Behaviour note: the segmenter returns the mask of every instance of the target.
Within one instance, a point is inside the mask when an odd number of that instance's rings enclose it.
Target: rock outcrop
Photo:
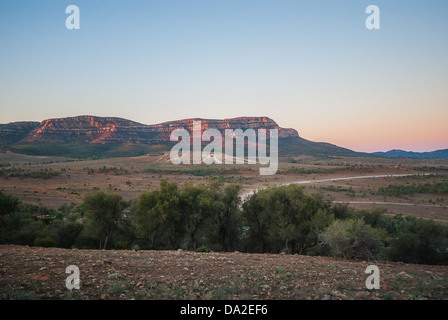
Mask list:
[[[237,118],[220,120],[202,119],[197,118],[173,121],[152,125],[147,125],[124,119],[107,117],[83,116],[45,120],[37,126],[28,128],[31,129],[22,142],[27,144],[44,143],[59,144],[63,143],[98,144],[124,144],[128,143],[137,144],[165,144],[170,142],[170,135],[172,131],[179,128],[183,128],[192,133],[194,121],[201,121],[203,131],[210,128],[214,128],[220,130],[223,134],[225,129],[278,129],[279,134],[279,138],[294,137],[298,137],[297,131],[293,129],[286,129],[279,127],[277,123],[268,117],[241,117]]]

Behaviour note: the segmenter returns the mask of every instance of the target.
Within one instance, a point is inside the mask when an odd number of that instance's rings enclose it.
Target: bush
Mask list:
[[[305,254],[307,250],[318,244],[318,233],[324,230],[334,219],[334,215],[330,210],[330,203],[324,199],[321,194],[306,194],[302,186],[292,184],[285,186],[279,186],[258,191],[250,196],[243,204],[243,214],[246,231],[247,243],[252,250],[255,249],[261,253],[268,251],[280,251],[284,249],[286,253],[292,253]],[[345,211],[342,207],[340,211]]]
[[[337,220],[335,221],[318,236],[323,246],[328,246],[332,255],[338,257],[342,257],[345,259],[364,259],[375,258],[375,257],[384,245],[384,231],[382,230],[372,228],[370,225],[366,225],[362,219],[350,219],[345,221]]]
[[[15,211],[19,208],[20,201],[16,198],[8,195],[4,195],[0,190],[0,215],[5,215],[11,213]]]
[[[391,241],[387,251],[387,258],[393,261],[398,261],[410,263],[425,264],[448,264],[448,242],[446,232],[441,225],[439,225],[432,221],[420,219],[409,216],[405,218],[401,218],[401,223],[396,228],[396,233]]]
[[[140,249],[140,246],[138,244],[134,244],[132,247],[132,250],[137,251],[141,250]]]
[[[34,241],[34,246],[41,247],[53,247],[56,245],[56,241],[53,239],[49,237],[44,237],[46,238],[36,238]]]
[[[8,214],[1,219],[0,234],[0,242],[3,243],[33,246],[36,238],[43,238],[48,237],[48,226],[41,220],[36,219],[32,214],[26,213],[18,213],[14,213]]]
[[[126,242],[122,241],[117,241],[116,243],[115,241],[114,248],[117,250],[124,250],[128,249],[128,244]]]
[[[195,248],[195,252],[200,253],[208,253],[212,251],[207,247],[201,246],[203,247],[200,247],[196,249]]]
[[[77,222],[67,222],[61,225],[60,225],[57,231],[58,245],[58,247],[67,248],[68,248],[72,247],[75,243],[78,237],[81,233],[83,229],[83,225]]]

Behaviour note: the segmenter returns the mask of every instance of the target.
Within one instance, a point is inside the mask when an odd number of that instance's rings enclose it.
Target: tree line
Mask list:
[[[14,197],[0,193],[0,243],[69,248],[95,249],[174,250],[178,249],[202,251],[233,251],[267,253],[279,253],[334,256],[349,259],[375,259],[430,264],[448,264],[448,232],[446,228],[432,221],[401,215],[389,216],[384,209],[358,210],[343,204],[334,204],[324,198],[321,193],[307,194],[302,186],[297,185],[277,186],[259,190],[241,200],[241,186],[236,184],[225,184],[218,180],[211,180],[203,184],[187,184],[181,189],[175,181],[162,180],[159,188],[143,192],[136,199],[125,201],[121,195],[98,190],[85,196],[83,203],[79,205],[65,205],[56,210],[25,204]]]

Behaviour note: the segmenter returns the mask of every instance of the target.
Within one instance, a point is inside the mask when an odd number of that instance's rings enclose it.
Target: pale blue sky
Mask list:
[[[318,0],[168,0],[125,1],[97,0],[44,0],[40,1],[0,0],[0,123],[23,120],[37,120],[86,114],[121,117],[148,124],[193,117],[212,118],[227,118],[241,116],[269,116],[282,126],[295,128],[305,138],[316,141],[324,141],[361,151],[375,151],[396,148],[419,151],[448,148],[448,18],[448,1]],[[365,27],[365,8],[372,3],[381,9],[381,29],[368,31]],[[65,29],[65,8],[70,4],[78,5],[81,13],[81,30]]]

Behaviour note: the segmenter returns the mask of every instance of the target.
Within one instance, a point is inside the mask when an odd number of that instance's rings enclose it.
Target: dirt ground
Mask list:
[[[347,261],[324,257],[276,254],[210,253],[197,253],[186,251],[115,251],[44,248],[9,245],[0,246],[0,299],[115,299],[123,300],[134,299],[184,299],[203,300],[242,299],[247,300],[270,299],[339,300],[422,299],[427,300],[448,299],[448,268],[444,266],[417,265],[376,261]],[[380,271],[380,290],[366,290],[366,267],[373,264],[378,266]],[[66,280],[69,274],[64,272],[69,265],[76,265],[80,272],[80,290],[66,288]]]

